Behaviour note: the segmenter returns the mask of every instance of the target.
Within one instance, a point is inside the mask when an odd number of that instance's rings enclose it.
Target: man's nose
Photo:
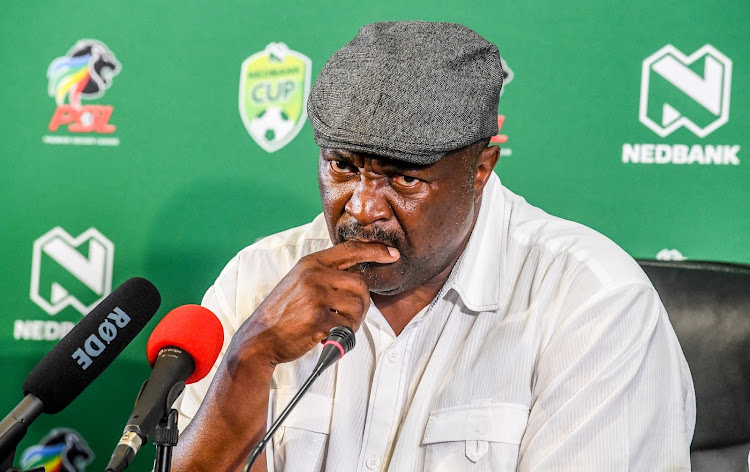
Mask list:
[[[370,179],[362,174],[350,198],[345,207],[346,212],[356,219],[362,225],[368,225],[380,220],[389,218],[391,213],[391,209],[385,197],[384,190],[381,188],[383,179]]]

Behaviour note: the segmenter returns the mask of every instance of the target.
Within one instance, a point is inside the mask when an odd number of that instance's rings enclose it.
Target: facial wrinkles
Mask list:
[[[399,213],[405,209],[409,212],[414,212],[417,208],[416,202],[410,202],[406,199],[398,198],[388,184],[389,175],[379,160],[365,156],[359,168],[359,174],[351,189],[345,210],[345,214],[340,215],[339,221],[336,226],[336,230],[341,240],[355,239],[378,242],[395,247],[401,251],[409,240],[404,233]],[[357,218],[361,215],[367,221],[363,222]],[[393,228],[394,222],[399,228]],[[389,223],[390,218],[395,220]],[[407,202],[407,208],[403,207]]]
[[[364,274],[373,293],[394,294],[426,281],[442,271],[455,254],[454,240],[464,238],[464,226],[470,224],[473,215],[468,202],[473,200],[473,183],[474,171],[468,156],[453,156],[460,159],[461,165],[441,166],[441,170],[431,171],[431,178],[424,183],[424,191],[401,194],[399,188],[390,183],[390,175],[399,173],[397,169],[375,158],[342,156],[342,160],[350,162],[359,170],[352,179],[337,181],[332,175],[330,160],[321,159],[320,178],[322,197],[332,235],[338,243],[352,239],[382,243],[397,248],[402,255],[398,263],[385,265],[370,263],[357,264],[349,269]],[[382,205],[384,212],[377,218],[367,212]],[[362,202],[350,201],[360,197],[364,198]],[[347,202],[356,204],[345,208]],[[360,216],[357,211],[364,211]]]
[[[392,166],[389,162],[366,156],[345,154],[340,157],[358,168],[353,179],[337,179],[330,167],[330,156],[327,161],[321,158],[320,175],[321,194],[331,235],[337,243],[353,239],[382,243],[397,248],[401,254],[400,260],[392,264],[361,263],[348,269],[363,274],[372,292],[384,295],[394,295],[422,285],[442,272],[455,260],[466,241],[476,214],[477,197],[474,193],[476,168],[474,156],[467,152],[435,165],[417,191],[404,191],[391,181],[391,175],[399,174],[398,166]],[[380,218],[357,218],[345,206],[357,191],[357,186],[366,191],[361,196],[388,207]]]
[[[370,205],[375,204],[388,206],[389,221],[378,219],[369,224],[362,222],[345,210],[338,218],[335,229],[339,241],[354,240],[377,242],[393,247],[399,250],[402,259],[409,259],[411,245],[408,237],[405,233],[397,211],[395,211],[390,196],[379,194],[375,197],[383,200],[377,203],[369,202],[360,204]],[[363,264],[362,267],[369,267],[369,264]]]
[[[423,199],[428,196],[429,191],[425,190],[423,195],[411,194],[407,197],[394,190],[387,187],[389,191],[382,198],[391,208],[393,216],[400,228],[405,228],[404,224],[405,220],[418,218],[420,213],[425,211]],[[365,163],[365,171],[376,175],[388,179],[389,174],[399,174],[399,167],[386,164],[377,159],[366,158]],[[410,244],[408,233],[404,232],[402,235],[403,240]],[[424,183],[425,187],[432,184]]]
[[[378,176],[373,177],[364,172],[360,172],[357,180],[353,184],[352,193],[345,207],[348,213],[355,218],[361,221],[365,225],[388,217],[391,212],[383,194],[383,178]]]
[[[394,290],[400,291],[403,281],[394,286],[386,282],[380,270],[392,271],[393,275],[399,274],[398,278],[412,278],[421,272],[419,264],[410,263],[413,248],[404,228],[402,219],[404,210],[408,213],[416,214],[419,207],[418,202],[412,202],[407,198],[400,198],[388,182],[388,173],[376,165],[372,165],[372,161],[367,158],[357,179],[343,184],[348,190],[342,193],[344,199],[353,205],[334,217],[335,224],[334,231],[339,242],[353,239],[381,243],[398,249],[401,255],[399,262],[386,268],[379,264],[365,262],[355,265],[349,270],[365,274],[372,290],[377,293],[381,293],[378,287],[383,288],[382,293],[389,293]],[[357,219],[356,211],[375,212],[363,221]],[[375,216],[382,213],[379,218]]]
[[[335,202],[339,202],[346,198],[347,195],[350,190],[344,185],[333,183],[328,171],[329,162],[321,159],[319,165],[319,189],[321,196],[321,201],[326,212],[326,218],[328,219],[331,215],[329,212]]]

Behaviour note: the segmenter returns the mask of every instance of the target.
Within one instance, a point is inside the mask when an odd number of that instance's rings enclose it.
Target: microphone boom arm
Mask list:
[[[252,466],[264,449],[270,439],[312,384],[320,375],[325,369],[329,367],[341,358],[355,346],[355,335],[351,328],[344,326],[338,326],[331,329],[328,336],[325,341],[322,353],[313,371],[305,382],[276,420],[271,426],[268,431],[252,450],[243,466],[242,472],[249,472]]]

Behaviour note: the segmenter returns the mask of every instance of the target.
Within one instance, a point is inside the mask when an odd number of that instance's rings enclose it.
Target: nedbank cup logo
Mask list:
[[[701,138],[706,136],[727,122],[729,118],[732,61],[712,46],[708,44],[687,56],[671,45],[665,46],[644,60],[642,70],[639,118],[641,122],[661,137],[665,137],[680,127],[685,127]]]
[[[33,250],[30,298],[50,315],[54,315],[67,306],[72,306],[84,316],[111,291],[114,249],[113,243],[93,227],[75,238],[60,227],[56,227],[34,241]]]
[[[65,56],[54,59],[47,69],[49,95],[55,98],[57,108],[49,124],[50,131],[57,131],[60,126],[67,125],[68,131],[78,133],[113,133],[116,127],[108,122],[113,110],[111,105],[82,105],[82,99],[90,100],[102,97],[112,83],[113,77],[120,72],[121,66],[114,55],[104,43],[90,39],[82,39],[75,44]]]
[[[277,151],[290,142],[300,131],[307,117],[305,105],[310,91],[311,73],[311,60],[301,53],[291,50],[283,43],[270,43],[264,50],[249,57],[242,63],[240,80],[239,103],[240,114],[244,124],[251,137],[265,150],[270,153]]]

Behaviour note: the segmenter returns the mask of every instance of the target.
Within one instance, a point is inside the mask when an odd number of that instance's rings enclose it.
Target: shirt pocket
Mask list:
[[[528,421],[529,410],[525,405],[506,403],[487,403],[479,405],[473,404],[436,410],[431,413],[426,426],[422,442],[425,449],[425,472],[492,472],[515,471],[518,457],[519,446]]]
[[[271,443],[273,451],[267,451],[269,470],[282,471],[280,470],[307,472],[312,472],[321,470],[327,447],[331,418],[333,402],[332,398],[307,392],[301,399],[273,436]],[[269,404],[272,416],[269,421],[269,426],[283,411],[297,392],[293,390],[272,389]]]

